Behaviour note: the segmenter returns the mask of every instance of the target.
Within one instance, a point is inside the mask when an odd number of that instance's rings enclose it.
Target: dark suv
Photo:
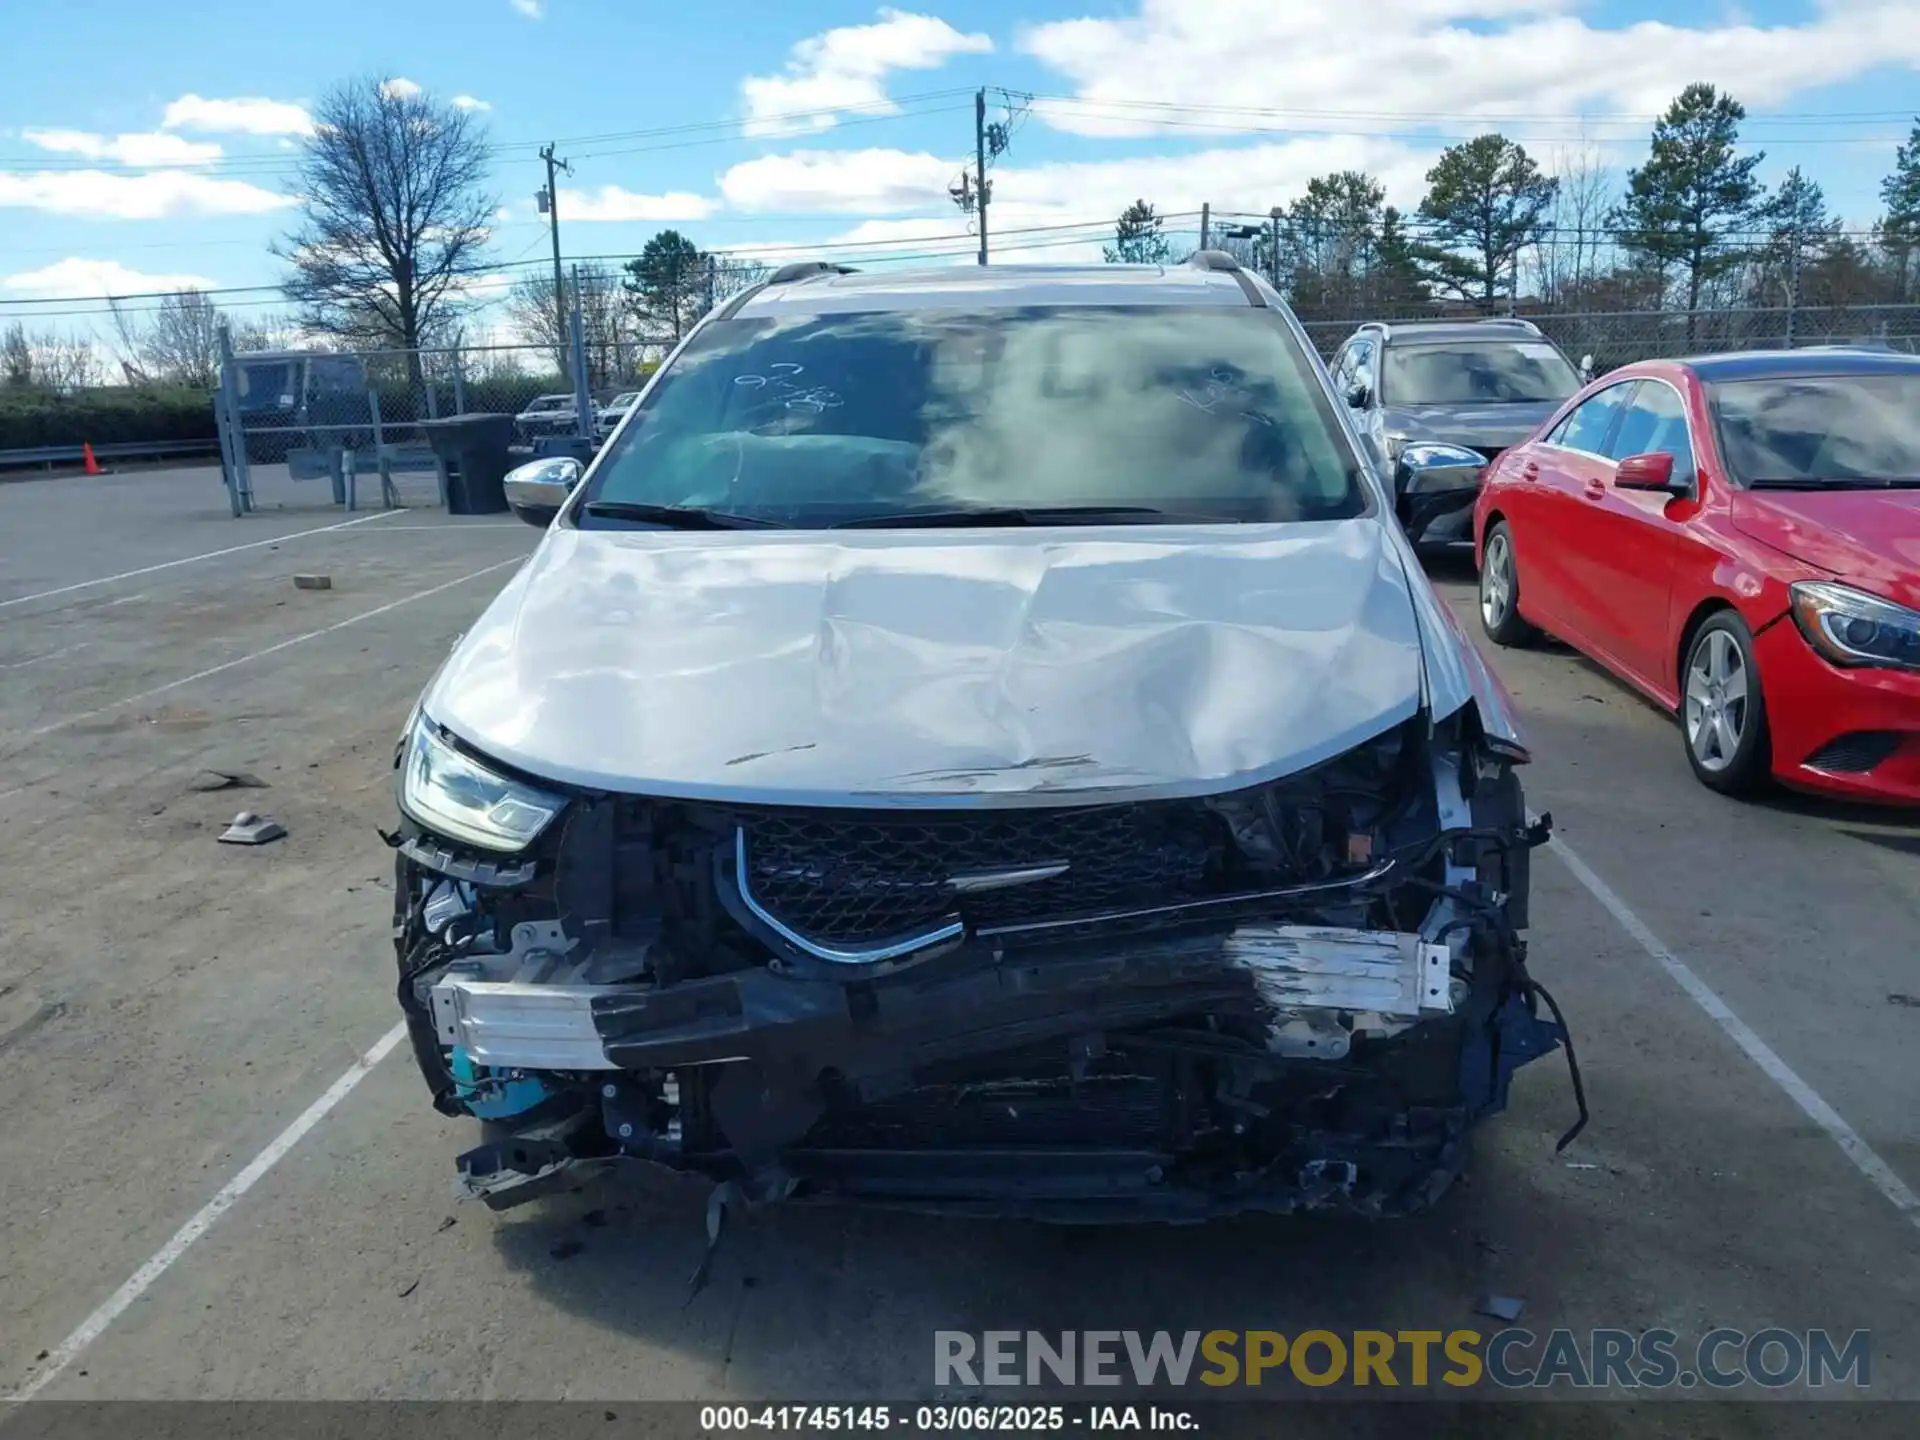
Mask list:
[[[1524,438],[1582,384],[1587,362],[1577,368],[1535,325],[1520,318],[1362,325],[1342,346],[1331,366],[1336,389],[1355,411],[1360,430],[1385,455],[1393,469],[1397,512],[1411,540],[1429,543],[1468,539],[1479,467]]]

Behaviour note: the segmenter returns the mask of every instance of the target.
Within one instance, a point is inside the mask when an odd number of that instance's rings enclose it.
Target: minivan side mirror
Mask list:
[[[1346,394],[1346,402],[1350,408],[1363,409],[1367,406],[1370,398],[1370,392],[1368,384],[1364,380],[1353,382],[1349,387]]]
[[[504,477],[505,496],[511,510],[526,523],[540,527],[549,526],[584,472],[581,462],[573,457],[555,456],[518,466]]]

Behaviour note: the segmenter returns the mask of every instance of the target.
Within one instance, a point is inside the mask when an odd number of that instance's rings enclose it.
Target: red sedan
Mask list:
[[[1802,350],[1632,364],[1588,385],[1527,441],[1502,453],[1485,473],[1473,521],[1483,625],[1496,644],[1519,645],[1542,630],[1557,636],[1680,715],[1688,759],[1701,782],[1724,793],[1749,793],[1772,778],[1792,787],[1865,800],[1920,804],[1920,358],[1862,350]]]

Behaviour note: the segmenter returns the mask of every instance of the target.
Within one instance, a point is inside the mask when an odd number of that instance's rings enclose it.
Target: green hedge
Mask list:
[[[38,390],[0,387],[0,450],[74,444],[213,439],[217,434],[211,396],[204,392],[182,388],[98,389],[67,395]]]

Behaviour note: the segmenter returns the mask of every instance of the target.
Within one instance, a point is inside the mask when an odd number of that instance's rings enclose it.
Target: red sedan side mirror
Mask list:
[[[1639,454],[1626,457],[1618,462],[1614,479],[1615,487],[1622,490],[1663,492],[1671,494],[1685,494],[1688,488],[1684,483],[1676,484],[1673,473],[1674,457],[1669,452]]]

